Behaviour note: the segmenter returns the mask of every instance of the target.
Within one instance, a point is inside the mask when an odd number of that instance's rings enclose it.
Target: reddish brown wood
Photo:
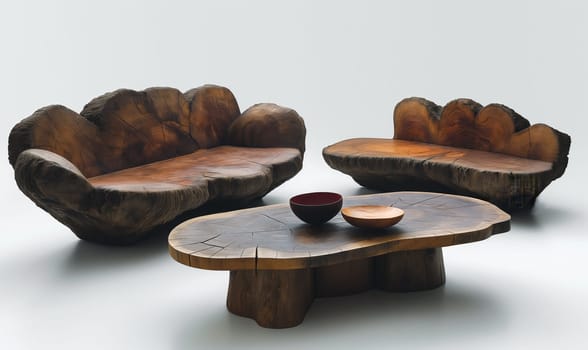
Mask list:
[[[295,326],[301,322],[312,298],[345,295],[364,291],[375,286],[390,291],[409,291],[436,288],[445,281],[441,247],[483,240],[493,234],[509,231],[510,216],[491,204],[474,198],[424,192],[399,192],[344,198],[344,205],[393,205],[405,210],[405,218],[392,228],[367,231],[347,224],[339,215],[324,225],[311,225],[303,223],[291,212],[287,204],[263,207],[211,215],[190,220],[176,227],[169,236],[170,255],[180,263],[199,268],[231,271],[227,306],[231,312],[254,319],[264,327],[280,328]]]
[[[396,106],[394,116],[394,140],[363,138],[347,140],[326,147],[323,151],[324,159],[330,166],[351,176],[361,185],[381,190],[434,190],[475,196],[492,202],[507,210],[525,209],[532,206],[536,198],[549,183],[563,174],[567,165],[570,142],[569,136],[544,124],[531,125],[528,121],[509,108],[499,104],[491,104],[484,107],[472,100],[462,99],[451,101],[443,108],[430,101],[420,98],[410,98],[402,101]]]
[[[257,104],[241,114],[234,95],[226,88],[210,84],[182,93],[172,88],[152,88],[141,91],[122,89],[97,97],[85,106],[80,115],[58,104],[42,108],[15,126],[9,137],[9,159],[15,170],[15,178],[20,189],[38,205],[70,228],[80,238],[104,243],[119,244],[132,243],[181,214],[212,202],[242,203],[262,196],[296,174],[302,168],[302,154],[304,150],[305,128],[302,118],[293,110],[272,104]],[[255,133],[278,135],[258,143],[249,140]]]
[[[524,158],[540,160],[553,163],[567,156],[567,148],[569,148],[569,136],[562,133],[543,124],[534,125],[511,109],[501,104],[490,104],[484,107],[475,101],[468,99],[459,99],[451,101],[443,107],[437,105],[430,101],[420,98],[407,98],[397,104],[394,114],[394,138],[396,139],[479,150],[484,151],[507,154]],[[536,135],[533,129],[540,129],[541,136]]]
[[[298,149],[303,155],[305,150],[305,126],[302,118],[300,118],[295,110],[279,106],[275,104],[266,104],[257,104],[251,107],[244,112],[242,117],[236,120],[231,126],[229,130],[229,137],[232,145],[252,147],[274,147],[278,145],[282,147],[289,147]]]

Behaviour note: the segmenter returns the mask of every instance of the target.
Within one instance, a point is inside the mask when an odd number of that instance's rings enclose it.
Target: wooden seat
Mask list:
[[[570,142],[569,136],[543,124],[530,125],[528,121],[507,107],[495,103],[484,107],[471,100],[463,99],[450,102],[443,108],[421,98],[411,98],[401,101],[396,107],[394,117],[395,134],[393,139],[360,138],[341,141],[324,149],[323,156],[331,167],[352,176],[355,181],[364,186],[380,190],[431,190],[470,195],[490,201],[507,210],[530,208],[539,194],[549,183],[563,174],[567,165]]]
[[[241,113],[233,94],[225,87],[206,85],[183,93],[171,88],[152,88],[144,91],[118,90],[93,99],[80,114],[58,105],[42,108],[15,126],[9,136],[9,159],[15,170],[15,178],[20,189],[40,207],[69,227],[80,238],[108,244],[128,244],[140,239],[160,225],[169,222],[183,213],[213,202],[243,203],[261,197],[294,175],[301,169],[304,150],[305,128],[303,120],[294,110],[272,104],[257,104]]]
[[[292,169],[292,164],[299,156],[299,151],[291,148],[246,148],[230,146],[220,146],[210,149],[202,149],[186,155],[93,177],[87,180],[96,188],[120,191],[159,192],[163,189],[180,189],[202,185],[209,196],[238,197],[256,196],[259,192],[268,192],[271,187],[288,179]]]

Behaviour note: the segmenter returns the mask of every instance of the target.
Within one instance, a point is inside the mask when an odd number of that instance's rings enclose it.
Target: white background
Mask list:
[[[233,91],[243,110],[255,102],[274,102],[295,108],[306,120],[308,149],[303,172],[267,196],[264,203],[285,202],[292,194],[314,190],[338,191],[346,195],[364,193],[351,179],[325,166],[320,153],[324,146],[349,137],[392,137],[392,108],[401,98],[420,95],[441,104],[458,97],[470,97],[484,104],[500,101],[534,122],[543,122],[572,135],[570,163],[564,176],[548,186],[532,212],[513,217],[511,231],[485,241],[444,249],[448,284],[434,291],[399,295],[373,291],[349,297],[315,300],[302,325],[286,330],[263,330],[254,321],[229,314],[224,305],[229,273],[194,269],[178,264],[168,256],[165,236],[130,247],[106,247],[83,242],[18,191],[9,162],[1,161],[0,304],[0,349],[154,349],[221,348],[290,349],[375,348],[588,349],[587,199],[586,178],[588,71],[588,5],[581,1],[540,2],[536,1],[364,1],[353,3],[341,1],[109,1],[3,1],[0,5],[0,120],[2,147],[5,151],[10,127],[42,106],[58,103],[79,111],[90,98],[121,87],[140,89],[152,86],[173,86],[183,91],[209,82],[227,86]]]

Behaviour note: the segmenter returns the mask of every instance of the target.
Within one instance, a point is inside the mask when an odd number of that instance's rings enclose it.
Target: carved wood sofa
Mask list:
[[[504,105],[490,104],[484,107],[471,99],[457,99],[442,107],[426,99],[413,97],[405,99],[398,103],[394,111],[394,139],[359,138],[346,140],[323,148],[323,157],[329,166],[351,176],[360,185],[379,190],[425,190],[463,194],[487,200],[509,211],[532,208],[536,198],[549,183],[563,174],[567,165],[571,139],[568,135],[543,124],[530,125],[529,121]]]
[[[79,238],[107,244],[127,244],[135,242],[160,225],[170,221],[183,213],[209,203],[228,202],[241,203],[261,197],[300,171],[305,147],[305,126],[303,120],[294,110],[273,104],[256,104],[242,113],[231,91],[221,86],[207,85],[182,93],[174,88],[151,88],[141,91],[121,89],[96,98],[87,104],[79,114],[63,106],[53,105],[38,110],[13,128],[9,137],[9,161],[14,168],[16,181],[20,189],[40,207],[71,229]]]

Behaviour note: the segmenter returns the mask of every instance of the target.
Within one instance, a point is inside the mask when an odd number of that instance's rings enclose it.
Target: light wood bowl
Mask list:
[[[385,228],[393,225],[399,222],[404,217],[404,211],[398,208],[388,206],[370,205],[361,205],[359,206],[354,206],[346,207],[341,210],[341,214],[346,221],[352,225],[357,227],[375,229]]]

